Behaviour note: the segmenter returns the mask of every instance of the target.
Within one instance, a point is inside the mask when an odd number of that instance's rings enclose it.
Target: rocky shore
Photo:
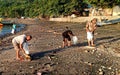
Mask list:
[[[96,46],[95,48],[91,48],[87,46],[86,34],[85,29],[85,23],[81,23],[53,22],[43,21],[36,19],[18,19],[18,23],[27,25],[26,26],[26,28],[20,32],[14,35],[7,36],[1,39],[0,40],[0,75],[120,75],[120,24],[110,25],[108,26],[98,27],[95,33],[95,42]],[[30,52],[32,56],[33,60],[31,61],[21,61],[15,60],[15,50],[14,50],[11,42],[12,38],[21,34],[29,34],[33,36],[33,39],[29,42]],[[65,29],[66,26],[68,26],[78,38],[79,39],[78,44],[67,48],[61,48],[62,42],[62,38],[61,34]]]

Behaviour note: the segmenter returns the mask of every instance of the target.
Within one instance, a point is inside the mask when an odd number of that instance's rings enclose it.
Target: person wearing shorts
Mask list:
[[[93,43],[93,36],[92,32],[87,32],[87,36],[88,44],[90,47],[90,43],[89,43],[90,41],[92,45]]]
[[[12,43],[14,47],[14,48],[16,51],[16,59],[19,60],[20,60],[21,57],[20,52],[21,50],[25,56],[28,56],[28,53],[27,55],[23,48],[23,43],[24,43],[31,40],[32,38],[32,36],[30,35],[26,35],[25,34],[17,36],[12,39]]]
[[[64,48],[66,46],[71,46],[71,37],[69,36],[74,36],[71,30],[66,30],[66,31],[62,33],[63,41],[63,43],[62,47]]]
[[[97,19],[95,18],[93,19],[92,20],[92,21],[87,23],[86,25],[86,29],[88,42],[88,46],[95,46],[94,43],[94,33],[96,29],[96,25]]]

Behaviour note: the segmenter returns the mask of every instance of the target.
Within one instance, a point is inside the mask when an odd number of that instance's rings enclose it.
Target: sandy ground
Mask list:
[[[120,24],[98,27],[95,33],[95,41],[96,47],[94,48],[89,48],[87,45],[86,35],[85,28],[85,24],[83,23],[68,23],[54,22],[40,21],[36,19],[35,20],[31,19],[19,19],[18,22],[26,25],[26,28],[22,31],[14,35],[11,35],[1,39],[0,44],[0,75],[120,75]],[[12,38],[21,34],[31,34],[34,38],[29,42],[30,52],[32,56],[33,60],[31,61],[21,61],[15,60],[15,51],[13,48],[11,41]],[[78,38],[79,39],[78,44],[67,48],[61,48],[62,41],[62,37],[61,34],[65,29],[66,26],[68,26]]]

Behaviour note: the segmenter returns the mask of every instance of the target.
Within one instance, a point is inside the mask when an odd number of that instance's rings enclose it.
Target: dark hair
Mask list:
[[[73,36],[74,35],[72,31],[70,30],[68,30],[68,33]]]

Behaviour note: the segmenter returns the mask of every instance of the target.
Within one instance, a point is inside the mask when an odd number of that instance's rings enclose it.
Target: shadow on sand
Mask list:
[[[32,58],[32,60],[36,60],[41,58],[47,55],[48,54],[52,53],[52,54],[62,51],[64,51],[65,48],[57,48],[59,49],[55,49],[47,51],[39,52],[31,54]]]
[[[34,53],[31,54],[32,60],[36,60],[41,58],[50,54],[53,54],[64,51],[70,48],[77,47],[86,46],[87,44],[87,42],[83,42],[85,43],[79,43],[75,45],[69,46],[71,47],[60,48],[47,51],[40,52]]]
[[[45,56],[50,54],[54,54],[60,52],[67,50],[69,48],[78,47],[87,46],[87,42],[82,42],[84,43],[79,43],[75,45],[69,46],[71,47],[61,48],[55,49],[41,52],[39,52],[31,54],[33,60],[36,60],[41,58]],[[95,41],[100,43],[95,44],[97,45],[95,46],[98,46],[104,43],[114,42],[120,40],[120,38],[116,38],[112,36],[107,37],[97,38]],[[107,41],[105,42],[99,42],[100,41]]]
[[[0,72],[0,75],[2,75],[3,72]]]
[[[96,46],[98,46],[104,43],[110,43],[120,40],[120,37],[116,38],[115,37],[117,36],[112,37],[114,36],[111,36],[107,37],[97,38],[95,41],[100,43],[97,43]],[[100,42],[99,41],[103,40],[102,41],[104,42]]]

